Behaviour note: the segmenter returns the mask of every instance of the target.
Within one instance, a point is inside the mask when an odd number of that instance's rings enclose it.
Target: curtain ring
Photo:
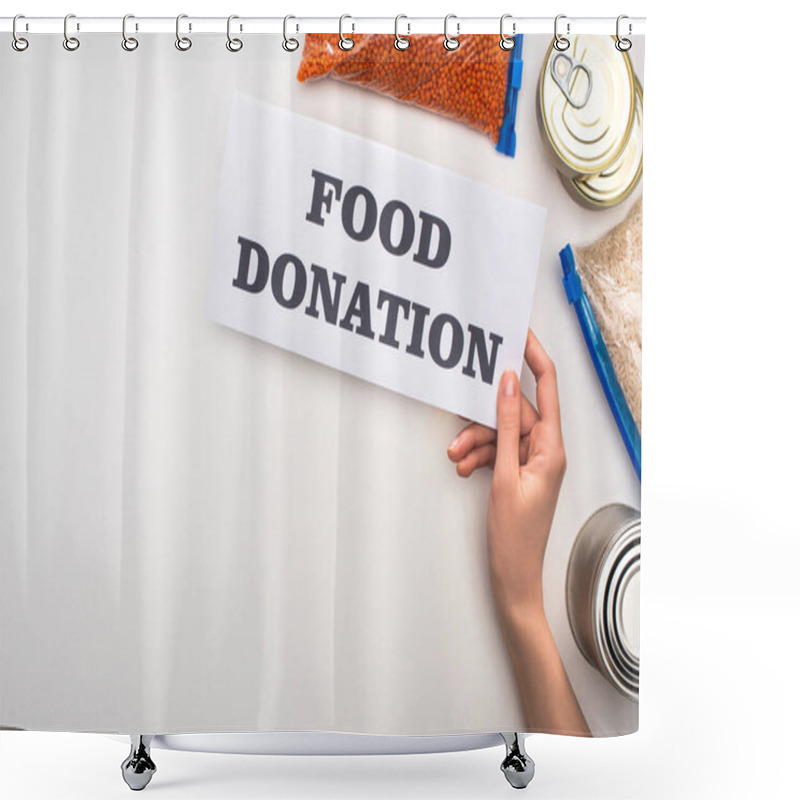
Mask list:
[[[68,26],[69,20],[76,17],[76,15],[70,13],[65,16],[64,21],[64,37],[63,46],[67,51],[76,51],[80,45],[80,41],[75,37],[69,35]]]
[[[127,21],[134,18],[134,15],[130,14],[126,14],[123,18],[122,25],[122,40],[121,45],[124,50],[131,52],[137,49],[139,45],[138,39],[127,35]]]
[[[399,31],[399,21],[402,19],[407,19],[406,15],[402,14],[395,17],[395,39],[394,46],[398,51],[403,51],[408,49],[410,45],[410,39],[400,36]],[[408,32],[410,35],[410,24],[407,24]]]
[[[24,15],[18,14],[13,18],[12,29],[12,46],[15,51],[22,52],[28,48],[29,44],[28,40],[26,38],[20,37],[17,31],[17,23],[19,19],[25,19]]]
[[[617,17],[616,28],[616,39],[615,46],[618,51],[625,52],[631,49],[632,43],[630,39],[621,37],[620,34],[620,22],[623,20],[630,20],[626,15],[621,15]],[[628,21],[628,35],[632,34],[632,24]]]
[[[339,48],[344,51],[349,51],[354,47],[355,43],[353,39],[349,37],[345,37],[343,33],[343,25],[345,19],[352,19],[351,15],[345,14],[340,17],[339,24]],[[352,23],[352,33],[355,29],[355,25]]]
[[[444,20],[444,47],[449,51],[454,51],[458,49],[460,45],[460,41],[456,38],[460,32],[460,22],[456,21],[456,37],[451,37],[448,32],[448,24],[450,19],[457,18],[457,15],[453,14],[447,14]]]
[[[512,50],[515,46],[515,39],[513,38],[516,33],[516,23],[512,21],[512,36],[507,36],[504,32],[504,23],[506,19],[512,18],[512,14],[503,14],[500,19],[500,39],[499,44],[500,48],[507,51]]]
[[[188,14],[179,14],[176,19],[176,36],[175,47],[181,51],[186,51],[190,49],[192,45],[192,41],[189,37],[181,35],[180,26],[181,20],[188,18]],[[188,28],[191,32],[191,23]]]
[[[284,19],[283,28],[283,40],[282,45],[284,50],[288,52],[292,52],[298,49],[299,45],[298,39],[292,37],[288,37],[287,32],[288,24],[289,20],[293,20],[297,18],[291,15],[287,15]],[[295,29],[299,31],[299,26]]]
[[[231,24],[234,19],[239,19],[238,15],[232,15],[228,17],[227,26],[227,38],[226,47],[231,52],[237,52],[241,50],[243,46],[242,40],[238,38],[233,38],[231,35]],[[240,30],[241,32],[241,25]]]
[[[560,20],[568,18],[564,14],[560,14],[555,17],[554,26],[554,41],[553,45],[555,49],[561,52],[565,51],[569,48],[570,44],[569,40],[565,37],[560,35],[558,29]],[[567,34],[571,33],[569,20],[566,25],[566,30]]]

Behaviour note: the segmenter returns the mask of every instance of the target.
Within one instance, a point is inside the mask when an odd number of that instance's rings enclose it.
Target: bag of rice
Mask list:
[[[624,221],[594,243],[583,247],[566,246],[560,253],[567,299],[576,309],[582,330],[605,393],[638,475],[640,476],[641,449],[642,299],[642,201],[640,197],[634,204]]]
[[[497,37],[489,35],[464,35],[459,38],[460,46],[452,52],[444,48],[441,35],[414,35],[405,51],[394,48],[394,35],[353,34],[354,47],[345,51],[340,48],[338,34],[309,34],[305,36],[304,52],[296,78],[301,82],[328,76],[364,87],[462,122],[489,135],[500,152],[513,157],[515,149],[514,124],[518,91],[521,84],[522,64],[521,58],[522,36],[515,36],[515,48],[507,51],[499,47]]]

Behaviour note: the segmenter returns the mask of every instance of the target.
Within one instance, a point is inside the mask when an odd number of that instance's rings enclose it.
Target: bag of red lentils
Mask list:
[[[514,126],[518,91],[521,83],[522,65],[521,57],[522,35],[515,36],[515,47],[508,51],[500,47],[496,35],[462,35],[457,50],[446,50],[441,35],[418,35],[411,37],[411,45],[402,51],[394,48],[394,35],[351,35],[355,46],[345,51],[339,47],[339,35],[306,34],[303,55],[297,76],[299,82],[328,76],[359,85],[462,122],[489,135],[500,153],[513,156],[515,149]]]

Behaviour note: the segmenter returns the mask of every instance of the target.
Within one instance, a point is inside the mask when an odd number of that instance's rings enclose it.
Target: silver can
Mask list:
[[[538,88],[537,116],[543,139],[558,171],[570,178],[581,178],[600,174],[611,167],[619,158],[627,145],[634,125],[636,98],[634,74],[628,54],[615,49],[613,37],[596,35],[575,35],[570,38],[570,49],[562,52],[550,47],[542,67]]]
[[[636,78],[635,83],[636,90],[634,124],[627,144],[617,160],[606,169],[596,175],[579,178],[569,178],[560,173],[562,182],[569,192],[580,204],[590,208],[606,208],[619,204],[630,196],[641,179],[643,166],[643,92],[640,82]]]
[[[618,691],[634,700],[638,700],[639,686],[639,591],[641,548],[641,520],[639,511],[622,504],[611,504],[601,508],[586,521],[574,543],[567,572],[566,595],[569,618],[574,638],[586,659],[607,678]]]

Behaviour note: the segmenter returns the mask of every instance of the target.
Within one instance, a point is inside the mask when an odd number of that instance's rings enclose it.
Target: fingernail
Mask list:
[[[505,396],[510,397],[514,396],[515,392],[515,374],[513,370],[509,370],[504,373],[502,380],[502,391]]]
[[[450,451],[456,449],[461,439],[461,434],[458,434],[450,444],[447,449]]]

